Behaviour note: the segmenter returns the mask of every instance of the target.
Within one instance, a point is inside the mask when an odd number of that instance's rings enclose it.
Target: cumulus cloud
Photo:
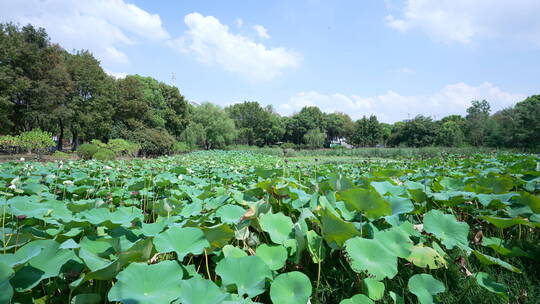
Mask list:
[[[285,115],[289,115],[300,110],[303,106],[318,106],[322,111],[330,113],[338,111],[348,113],[354,120],[363,116],[376,115],[380,121],[391,123],[413,117],[419,114],[430,116],[439,119],[447,115],[456,114],[464,115],[472,100],[479,100],[486,99],[491,105],[492,110],[496,111],[512,105],[524,99],[526,95],[507,92],[488,82],[484,82],[478,86],[471,86],[461,82],[447,85],[437,91],[427,95],[402,95],[394,91],[390,90],[383,94],[372,96],[365,96],[337,94],[323,94],[315,91],[301,92],[292,96],[287,104],[282,104],[277,107],[278,111]]]
[[[477,1],[463,0],[406,0],[402,13],[402,17],[396,17],[390,14],[385,17],[385,21],[388,26],[399,31],[404,32],[417,28],[423,31],[436,40],[447,42],[455,42],[467,44],[478,39],[490,39],[512,41],[520,43],[531,43],[538,47],[540,47],[540,6],[540,0],[492,0],[488,1],[484,0]]]
[[[254,29],[257,33],[259,37],[265,39],[269,39],[270,37],[268,33],[267,34],[267,29],[261,25],[257,25],[253,26]]]
[[[104,72],[109,75],[117,79],[122,79],[128,76],[128,73],[122,72],[113,72],[107,69],[104,69]]]
[[[136,44],[142,42],[149,41],[154,42],[169,39],[169,33],[163,28],[160,16],[156,14],[152,14],[122,0],[27,0],[23,1],[0,1],[0,21],[5,22],[15,22],[25,25],[30,23],[36,26],[45,28],[53,41],[57,42],[70,51],[74,49],[90,49],[104,64],[121,63],[127,63],[129,59],[125,53],[120,50],[123,46]]]
[[[243,19],[239,18],[238,17],[235,21],[236,26],[239,28],[241,28],[243,25]]]
[[[249,79],[260,80],[269,80],[280,74],[283,70],[298,67],[302,59],[301,55],[293,51],[288,50],[282,47],[268,47],[261,43],[258,43],[243,35],[232,33],[227,26],[223,24],[216,18],[212,16],[204,16],[198,13],[192,13],[185,16],[184,21],[188,28],[185,35],[169,43],[183,52],[195,54],[198,60],[204,64],[220,66],[230,72],[236,73]]]

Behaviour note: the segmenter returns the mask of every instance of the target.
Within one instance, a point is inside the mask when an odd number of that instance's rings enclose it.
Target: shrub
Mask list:
[[[15,153],[16,151],[19,147],[19,138],[16,136],[7,135],[3,136],[0,136],[0,150],[8,151],[11,153]]]
[[[115,154],[117,156],[136,156],[138,153],[141,147],[139,144],[135,143],[122,139],[111,139],[106,146],[106,148],[112,150]]]
[[[29,152],[36,152],[40,157],[42,153],[44,153],[47,148],[54,147],[56,144],[52,138],[52,134],[48,132],[43,131],[40,129],[34,129],[34,130],[22,133],[18,135],[18,145],[25,150]]]
[[[179,141],[177,141],[173,146],[173,153],[184,153],[189,152],[192,150],[188,145],[187,143]]]
[[[114,152],[112,150],[104,148],[101,149],[100,149],[93,155],[92,159],[103,161],[115,160],[116,157]]]
[[[288,142],[281,144],[281,148],[286,149],[296,149],[297,147],[297,145],[293,143],[289,142]]]
[[[175,140],[166,130],[162,129],[150,128],[145,129],[141,129],[133,132],[133,140],[140,144],[141,152],[145,155],[161,155],[170,153],[175,142]]]
[[[97,145],[91,144],[83,144],[78,147],[77,152],[78,156],[83,159],[87,160],[92,158],[96,152],[100,149]]]
[[[56,151],[52,154],[52,158],[56,160],[66,160],[70,158],[70,155],[67,153],[59,151]]]
[[[101,141],[97,139],[94,139],[90,141],[90,143],[98,147],[99,148],[108,148],[106,144]]]

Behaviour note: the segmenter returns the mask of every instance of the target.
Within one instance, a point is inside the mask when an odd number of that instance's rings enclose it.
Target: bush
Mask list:
[[[114,152],[112,150],[104,148],[101,149],[100,149],[93,155],[92,159],[103,161],[115,160],[116,157]]]
[[[139,144],[133,143],[123,139],[111,139],[106,146],[106,148],[112,150],[115,154],[117,156],[136,156],[138,153],[141,147]]]
[[[5,152],[15,153],[16,151],[19,147],[19,138],[16,136],[7,135],[3,136],[0,136],[0,150],[7,151]]]
[[[145,129],[141,129],[133,132],[133,140],[140,144],[141,152],[145,155],[161,155],[170,153],[175,142],[175,138],[170,135],[166,130],[162,129],[150,128]]]
[[[45,132],[40,129],[34,129],[34,130],[22,133],[18,135],[18,145],[25,150],[29,152],[34,152],[40,155],[45,152],[48,148],[56,146],[56,144],[52,138],[52,134],[48,132]]]
[[[77,150],[77,155],[82,159],[89,160],[87,159],[92,159],[92,158],[100,149],[97,145],[91,144],[83,144],[79,146]]]
[[[59,151],[56,151],[52,154],[52,158],[56,160],[66,160],[70,158],[70,155],[67,153]]]
[[[295,149],[299,147],[295,144],[290,142],[286,142],[281,145],[281,148],[286,149]]]
[[[173,146],[173,153],[186,153],[192,151],[192,150],[188,145],[187,143],[179,141],[177,141]]]

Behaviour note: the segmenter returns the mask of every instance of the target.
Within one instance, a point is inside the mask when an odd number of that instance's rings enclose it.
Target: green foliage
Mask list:
[[[471,102],[471,106],[467,110],[467,114],[466,118],[467,122],[467,128],[468,138],[471,145],[478,146],[483,145],[487,135],[487,123],[489,119],[490,109],[489,103],[485,100],[479,101],[476,100]]]
[[[178,141],[174,143],[172,150],[174,154],[184,153],[192,151],[192,149],[186,142]]]
[[[133,143],[123,139],[112,139],[106,144],[105,148],[109,149],[114,152],[115,156],[136,156],[140,149],[140,145],[135,143]]]
[[[314,129],[310,130],[305,134],[303,139],[306,144],[309,148],[319,148],[323,147],[324,144],[326,139],[326,135],[318,129]]]
[[[45,132],[40,129],[34,129],[34,130],[22,133],[18,135],[17,144],[23,149],[29,152],[37,152],[38,154],[43,153],[47,149],[56,145],[52,138],[52,134],[48,132]]]
[[[236,142],[243,144],[262,146],[274,144],[281,140],[285,131],[280,120],[278,115],[274,113],[271,107],[264,108],[257,102],[247,102],[235,104],[224,109],[234,121],[239,132]]]
[[[373,147],[382,141],[383,137],[383,130],[381,125],[378,121],[376,117],[372,115],[368,118],[364,117],[356,121],[354,127],[353,131],[349,139],[350,143],[356,146],[363,147]]]
[[[132,140],[137,143],[140,147],[140,151],[145,155],[160,155],[167,154],[171,153],[175,140],[166,130],[160,129],[143,129],[132,132],[132,136],[133,136]]]
[[[115,160],[116,156],[114,152],[112,150],[105,148],[99,148],[96,153],[93,154],[92,159],[103,161],[108,161]]]
[[[395,123],[392,130],[392,134],[389,139],[389,144],[392,146],[421,147],[434,145],[438,134],[438,125],[429,117],[418,115],[413,119]]]
[[[83,144],[78,147],[77,152],[78,156],[82,159],[89,160],[87,159],[92,159],[92,158],[96,152],[100,149],[97,145],[91,144]]]
[[[214,149],[223,148],[233,142],[237,135],[237,132],[234,121],[230,118],[224,110],[217,106],[210,103],[204,103],[194,108],[191,121],[182,135],[182,139],[191,146],[195,145],[204,149]]]
[[[369,161],[324,163],[321,159],[289,157],[286,163],[282,158],[249,151],[202,151],[170,157],[110,161],[105,164],[94,161],[65,162],[61,164],[13,162],[0,164],[0,214],[4,229],[0,229],[0,285],[4,302],[25,303],[29,297],[37,299],[45,297],[53,302],[70,302],[66,278],[72,286],[71,299],[93,303],[104,301],[155,303],[167,302],[198,303],[242,302],[316,303],[449,303],[536,303],[540,297],[537,254],[540,223],[536,170],[540,159],[534,155],[501,153],[464,156],[441,154],[442,148],[428,148],[437,158],[422,160],[414,149],[402,150],[417,156],[391,160],[373,158]],[[328,149],[309,153],[350,153]]]
[[[52,158],[56,160],[66,160],[71,158],[70,154],[63,152],[59,151],[55,151],[52,155]]]

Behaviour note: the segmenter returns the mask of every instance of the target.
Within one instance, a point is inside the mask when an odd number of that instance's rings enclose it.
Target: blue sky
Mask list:
[[[170,1],[95,0],[22,0],[0,2],[0,22],[32,23],[46,28],[52,39],[68,49],[87,49],[93,52],[108,72],[115,75],[136,74],[151,76],[167,83],[176,85],[189,100],[198,102],[209,101],[223,106],[246,100],[256,100],[264,104],[271,104],[280,114],[289,115],[307,105],[316,105],[326,112],[344,111],[356,119],[364,115],[376,114],[381,121],[394,122],[419,114],[429,115],[438,118],[451,114],[463,114],[472,99],[487,99],[495,111],[509,106],[529,95],[540,93],[538,74],[540,64],[540,1],[534,0],[449,0],[325,1],[319,0],[289,1]]]

